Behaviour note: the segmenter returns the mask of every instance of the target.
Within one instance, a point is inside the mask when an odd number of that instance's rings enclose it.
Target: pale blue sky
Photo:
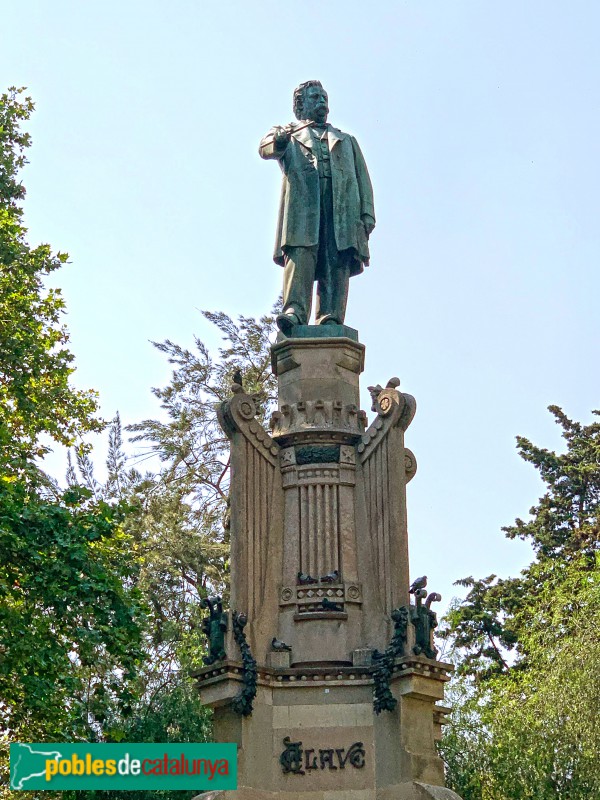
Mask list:
[[[331,122],[358,137],[373,178],[378,225],[372,237],[372,267],[353,281],[347,319],[367,346],[363,407],[369,408],[366,386],[398,375],[419,406],[406,440],[417,456],[420,471],[408,489],[412,576],[428,573],[430,587],[450,599],[452,581],[465,575],[514,574],[527,562],[527,547],[504,539],[499,527],[528,512],[541,490],[533,469],[517,458],[513,437],[520,433],[547,447],[561,446],[557,430],[545,408],[553,402],[584,422],[600,404],[598,358],[600,123],[598,95],[600,6],[594,2],[527,1],[287,2],[34,2],[4,3],[0,36],[1,86],[26,85],[38,106],[30,127],[34,140],[26,173],[26,216],[32,242],[46,241],[70,253],[72,262],[57,278],[66,296],[79,386],[98,388],[106,418],[119,409],[125,423],[158,413],[149,387],[167,382],[169,367],[147,341],[168,338],[189,345],[194,334],[218,344],[198,308],[255,316],[269,309],[280,288],[281,270],[270,261],[280,180],[278,168],[257,158],[257,141],[272,124],[290,121],[292,88],[307,78],[321,78],[330,96]]]

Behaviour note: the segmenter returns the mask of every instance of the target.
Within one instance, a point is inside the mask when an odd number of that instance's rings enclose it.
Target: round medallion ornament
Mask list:
[[[416,458],[413,452],[409,449],[405,447],[404,459],[406,478],[407,483],[413,478],[416,473],[417,469],[417,465]]]
[[[389,390],[385,389],[379,396],[377,400],[378,408],[379,413],[383,416],[386,416],[392,411],[395,399],[394,394],[395,394],[394,390]]]
[[[293,592],[291,588],[287,587],[281,591],[281,600],[284,602],[289,602],[292,598],[293,596]]]
[[[245,400],[240,403],[239,408],[239,412],[241,416],[245,419],[252,419],[255,414],[255,410],[254,405],[250,400]]]
[[[347,589],[347,595],[348,599],[353,600],[358,600],[360,596],[360,590],[358,586],[354,585],[350,585]]]
[[[383,397],[380,404],[381,409],[384,414],[389,412],[389,411],[391,407],[391,399],[388,397]]]

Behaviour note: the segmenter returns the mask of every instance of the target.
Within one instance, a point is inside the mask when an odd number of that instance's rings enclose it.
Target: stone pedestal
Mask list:
[[[302,326],[289,339],[281,336],[272,349],[272,362],[279,386],[279,406],[266,430],[257,419],[255,401],[237,384],[233,397],[220,408],[220,421],[231,442],[231,609],[225,644],[227,659],[206,667],[195,674],[203,702],[214,708],[214,732],[216,741],[236,741],[239,749],[239,800],[406,800],[429,797],[445,800],[457,796],[443,789],[443,767],[434,747],[445,709],[438,706],[450,666],[414,654],[435,655],[430,638],[434,615],[420,597],[410,606],[405,486],[417,471],[414,455],[404,447],[404,434],[415,413],[414,399],[398,390],[398,379],[371,389],[376,415],[370,427],[359,405],[359,377],[364,365],[364,348],[354,330],[341,326]]]
[[[374,714],[372,667],[361,667],[260,670],[254,712],[245,718],[230,711],[229,702],[240,691],[242,668],[240,663],[226,662],[198,673],[203,701],[215,708],[214,734],[217,741],[235,741],[240,747],[240,783],[234,798],[276,797],[285,800],[392,800],[397,798],[434,797],[439,795],[411,793],[410,785],[416,780],[423,786],[443,787],[443,769],[434,744],[439,728],[435,721],[435,703],[443,697],[443,684],[447,679],[448,665],[417,658],[397,659],[390,684],[397,706],[391,713]],[[438,797],[457,797],[452,792]]]

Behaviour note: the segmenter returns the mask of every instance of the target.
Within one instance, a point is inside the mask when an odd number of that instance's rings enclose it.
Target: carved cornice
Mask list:
[[[292,687],[323,685],[372,685],[375,666],[340,666],[335,664],[325,665],[317,667],[293,667],[281,669],[263,666],[258,667],[258,684],[263,686]],[[392,683],[415,675],[438,682],[446,683],[454,669],[453,665],[444,662],[434,661],[421,657],[409,656],[395,660],[391,679]],[[242,683],[243,679],[243,665],[240,661],[226,660],[218,664],[193,671],[190,675],[196,679],[200,687],[222,681],[231,680]]]
[[[300,363],[295,357],[295,351],[324,350],[336,352],[336,362],[339,366],[357,374],[361,373],[364,368],[364,362],[365,346],[348,338],[339,337],[325,338],[318,338],[284,339],[271,346],[271,361],[274,374],[278,376],[298,367]]]

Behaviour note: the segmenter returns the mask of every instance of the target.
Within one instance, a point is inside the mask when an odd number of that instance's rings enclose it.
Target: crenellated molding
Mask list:
[[[366,426],[366,414],[354,403],[345,403],[341,400],[316,399],[283,404],[279,410],[274,412],[271,418],[270,425],[274,437],[285,437],[291,434],[314,430],[321,432],[329,430],[357,437],[364,433]]]

